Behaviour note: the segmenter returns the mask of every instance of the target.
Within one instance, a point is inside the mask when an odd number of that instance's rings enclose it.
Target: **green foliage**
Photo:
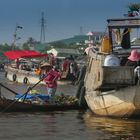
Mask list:
[[[63,48],[67,47],[67,44],[64,43],[60,41],[56,41],[58,42],[53,42],[49,44],[50,46],[58,48]]]
[[[40,42],[37,42],[34,38],[30,37],[29,37],[26,42],[23,43],[22,48],[24,50],[32,50],[30,49],[35,47],[35,45],[36,45]]]
[[[22,47],[24,51],[25,50],[30,50],[30,48],[28,44],[26,43],[24,43]]]
[[[5,58],[3,54],[5,52],[11,50],[12,47],[5,43],[6,44],[0,44],[0,60],[3,60]]]
[[[0,44],[0,54],[1,54],[6,51],[11,50],[12,47],[7,44]]]
[[[130,10],[131,11],[139,11],[140,7],[140,3],[130,3],[128,6],[128,7]]]

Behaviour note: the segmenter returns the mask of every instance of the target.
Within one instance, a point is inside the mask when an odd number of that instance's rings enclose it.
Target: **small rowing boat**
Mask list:
[[[56,111],[73,110],[81,109],[83,108],[79,106],[77,101],[75,97],[70,96],[68,97],[67,95],[67,97],[63,95],[63,98],[62,96],[56,97],[55,101],[54,103],[50,103],[46,101],[42,102],[38,100],[35,100],[27,95],[27,97],[25,101],[21,100],[13,99],[0,98],[0,111],[3,112],[39,112],[52,111]],[[24,98],[23,96],[22,99]]]
[[[55,98],[54,96],[53,101],[51,100],[48,94],[44,94],[40,93],[33,89],[40,81],[28,89],[27,90],[25,93],[18,93],[9,88],[1,83],[0,82],[0,86],[1,86],[15,95],[15,97],[11,99],[8,99],[2,96],[0,96],[0,112],[28,112],[51,111],[58,111],[70,110],[83,109],[83,107],[79,106],[78,100],[75,96],[60,94],[62,95],[55,95]]]

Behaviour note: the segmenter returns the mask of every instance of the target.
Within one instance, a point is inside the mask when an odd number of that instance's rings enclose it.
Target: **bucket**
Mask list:
[[[106,53],[107,54],[111,52],[111,46],[109,40],[110,39],[106,36],[105,36],[102,38],[100,52],[102,53]]]

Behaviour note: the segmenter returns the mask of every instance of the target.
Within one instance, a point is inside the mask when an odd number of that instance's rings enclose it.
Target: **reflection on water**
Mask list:
[[[107,134],[107,133],[112,135],[112,139],[114,137],[123,139],[124,138],[130,139],[134,140],[133,139],[137,140],[140,139],[140,119],[122,119],[110,118],[100,117],[93,114],[89,111],[87,111],[84,115],[83,117],[86,125],[91,131],[96,129],[101,131]]]
[[[37,113],[4,113],[0,115],[0,126],[1,124],[0,131],[0,139],[3,140],[50,140],[72,140],[70,139],[77,140],[81,140],[81,135],[85,140],[87,136],[88,136],[85,130],[86,129],[84,125],[81,121],[81,119],[77,119],[77,115],[79,115],[78,111],[69,111],[61,112],[63,111],[59,111],[55,112]]]
[[[117,119],[98,117],[90,113],[89,111],[85,112],[73,110],[69,111],[58,111],[54,112],[38,113],[1,113],[0,116],[0,140],[20,140],[49,140],[47,139],[56,140],[110,140],[139,140],[140,138],[140,120],[131,120],[127,119],[125,120],[121,119]]]

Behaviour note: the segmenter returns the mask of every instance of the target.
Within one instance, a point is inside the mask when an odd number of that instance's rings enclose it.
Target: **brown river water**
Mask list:
[[[140,140],[140,119],[126,119],[128,118],[123,119],[109,118],[99,117],[95,115],[88,109],[83,111],[77,110],[63,111],[51,112],[21,113],[0,113],[0,140]],[[0,81],[6,86],[19,93],[25,93],[27,89],[27,85],[18,84],[14,84],[10,82],[4,78],[3,73],[0,73]],[[70,84],[66,85],[58,85],[57,94],[62,93],[71,95],[75,95],[76,91],[76,87]],[[1,90],[3,95],[9,98],[13,97],[13,95],[2,88]],[[43,93],[46,93],[46,89],[44,85],[40,85],[35,88]]]

